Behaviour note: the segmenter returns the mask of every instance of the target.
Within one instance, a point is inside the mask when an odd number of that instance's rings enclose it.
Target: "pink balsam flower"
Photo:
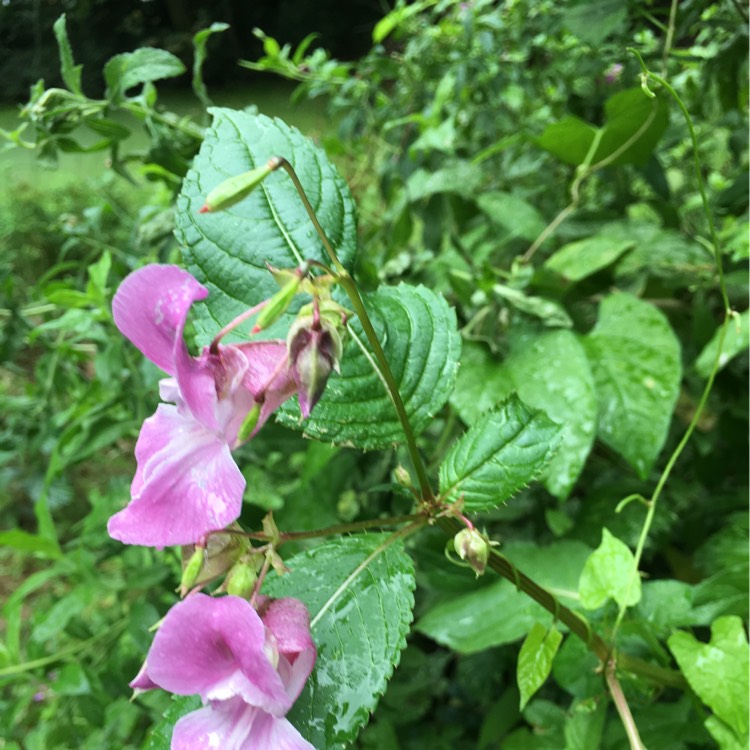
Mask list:
[[[199,694],[205,706],[177,720],[171,742],[171,750],[314,750],[285,717],[300,693],[315,663],[316,651],[310,633],[308,613],[303,603],[295,599],[272,600],[261,597],[262,618],[247,600],[233,596],[213,598],[204,594],[193,594],[177,604],[169,611],[156,634],[145,664],[130,686],[142,690],[157,686],[179,695]]]
[[[160,382],[161,399],[172,403],[159,405],[154,415],[144,422],[136,446],[137,470],[131,488],[132,501],[108,521],[109,534],[124,543],[159,547],[191,544],[201,540],[208,532],[226,527],[240,516],[245,481],[230,453],[240,442],[239,431],[253,406],[260,412],[250,435],[255,434],[278,406],[297,390],[290,372],[286,342],[273,340],[207,348],[197,357],[191,357],[182,337],[191,304],[205,298],[209,291],[184,269],[169,265],[149,265],[130,274],[121,284],[113,300],[113,316],[118,328],[146,357],[172,377]]]

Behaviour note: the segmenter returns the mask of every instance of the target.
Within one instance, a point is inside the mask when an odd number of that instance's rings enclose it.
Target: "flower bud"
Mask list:
[[[489,552],[490,544],[480,532],[473,528],[465,528],[455,536],[453,542],[456,552],[461,559],[466,561],[475,572],[477,578],[484,573],[489,557]]]
[[[232,177],[224,181],[211,190],[207,196],[204,204],[199,213],[213,212],[226,209],[241,201],[251,192],[273,171],[279,166],[272,158],[266,165]]]
[[[245,598],[252,593],[257,577],[257,573],[253,566],[243,561],[238,561],[230,571],[224,585],[224,588],[228,594]]]
[[[335,325],[330,321],[321,317],[316,321],[314,316],[305,316],[298,319],[290,329],[287,340],[292,375],[297,386],[300,408],[306,419],[324,391],[328,378],[332,370],[339,371],[339,364],[343,348],[341,337]]]
[[[238,431],[238,441],[243,442],[251,436],[259,420],[262,407],[262,403],[255,402],[243,421]]]
[[[394,470],[394,475],[397,483],[402,486],[410,490],[413,486],[411,476],[406,468],[400,465]]]
[[[197,546],[190,557],[183,564],[183,569],[180,587],[180,593],[183,598],[194,585],[198,578],[206,558],[206,551],[204,547]]]

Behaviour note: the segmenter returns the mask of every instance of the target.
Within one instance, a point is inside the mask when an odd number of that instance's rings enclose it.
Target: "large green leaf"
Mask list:
[[[607,158],[612,158],[611,164],[618,165],[629,163],[641,165],[646,164],[658,140],[666,129],[668,122],[668,110],[664,98],[658,96],[652,100],[638,87],[619,92],[608,99],[605,104],[606,124],[600,130],[600,140],[589,163],[593,165]],[[536,140],[537,144],[566,163],[577,165],[583,164],[593,145],[598,129],[576,117],[569,116],[558,122],[550,124]]]
[[[453,500],[462,499],[465,508],[470,511],[480,511],[492,509],[509,498],[517,491],[531,482],[547,464],[560,441],[561,427],[547,417],[544,413],[530,409],[514,394],[498,408],[487,413],[463,436],[453,446],[440,467],[440,493]]]
[[[562,499],[568,495],[582,469],[593,443],[596,427],[597,403],[593,379],[585,353],[574,333],[564,330],[525,333],[517,332],[512,336],[510,353],[503,362],[496,362],[482,346],[471,344],[465,345],[461,361],[462,365],[451,401],[464,422],[471,425],[485,412],[516,390],[525,404],[542,410],[563,428],[561,444],[544,474],[545,485],[551,493]]]
[[[666,318],[656,307],[629,294],[621,293],[606,298],[601,305],[598,322],[592,332],[583,341],[591,363],[600,405],[599,412],[598,436],[627,460],[643,479],[647,476],[664,444],[674,406],[678,395],[682,372],[679,342]]]
[[[201,343],[207,343],[219,329],[242,312],[278,291],[278,286],[266,268],[266,262],[280,268],[295,268],[305,260],[330,262],[289,176],[283,170],[273,173],[248,197],[225,211],[199,214],[208,192],[226,179],[266,164],[271,156],[283,156],[292,164],[323,228],[345,266],[351,269],[357,246],[355,207],[348,187],[322,150],[297,130],[276,119],[223,108],[210,108],[213,120],[191,169],[186,176],[177,202],[176,235],[182,246],[185,262],[190,270],[211,292],[205,304],[196,306],[196,329]]]
[[[554,619],[549,612],[515,587],[510,581],[504,580],[477,588],[467,580],[466,591],[442,596],[417,622],[416,629],[445,646],[461,653],[473,653],[495,646],[516,641],[522,638],[537,621],[548,627]],[[578,580],[584,563],[592,550],[581,542],[563,541],[542,548],[530,543],[510,543],[502,549],[507,558],[541,585],[551,589],[570,606],[576,605]]]
[[[306,604],[312,616],[312,634],[318,650],[316,666],[307,685],[288,717],[304,736],[319,750],[339,749],[352,741],[375,707],[399,659],[412,618],[414,579],[413,564],[400,542],[387,546],[388,534],[369,534],[340,538],[298,555],[285,562],[293,572],[282,577],[269,580],[264,587],[264,593],[276,597],[296,597]]]
[[[424,287],[414,287],[403,284],[396,287],[381,287],[375,294],[365,297],[365,303],[396,380],[413,428],[417,433],[424,429],[447,400],[455,382],[461,343],[456,327],[455,313],[442,298]],[[384,448],[403,439],[403,433],[393,405],[378,374],[360,323],[355,318],[352,322],[341,365],[341,374],[331,376],[323,396],[308,420],[302,423],[296,402],[288,402],[278,416],[280,421],[290,427],[301,427],[308,436],[338,444],[353,445],[362,449]]]
[[[735,746],[739,748],[748,746],[748,716],[747,705],[749,654],[747,637],[741,618],[734,616],[718,618],[711,626],[711,638],[709,643],[702,643],[691,634],[680,631],[674,633],[668,640],[668,644],[689,684],[704,703],[710,707],[714,714],[706,723],[706,727],[717,739],[722,738],[720,745],[724,748]],[[733,744],[731,734],[735,735]]]

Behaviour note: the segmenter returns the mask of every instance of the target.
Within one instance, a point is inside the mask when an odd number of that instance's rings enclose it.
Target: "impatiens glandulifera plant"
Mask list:
[[[519,656],[518,681],[523,705],[548,677],[565,627],[595,655],[632,747],[642,746],[618,676],[627,672],[661,687],[687,687],[680,672],[614,649],[585,618],[515,566],[468,516],[496,509],[532,481],[546,476],[564,430],[543,412],[526,405],[515,392],[477,416],[469,430],[446,451],[435,477],[426,468],[417,440],[448,401],[457,378],[461,343],[454,313],[443,298],[424,287],[404,284],[363,294],[352,276],[357,248],[355,206],[348,188],[322,150],[279,120],[216,107],[211,125],[177,202],[177,235],[188,271],[174,266],[147,266],[131,274],[116,293],[113,312],[119,329],[152,361],[172,377],[161,383],[162,404],[144,424],[136,447],[137,469],[129,505],[110,519],[110,534],[127,543],[183,547],[182,600],[163,619],[140,674],[131,683],[137,691],[159,687],[178,695],[148,743],[149,750],[217,746],[224,748],[344,748],[367,721],[399,660],[412,619],[416,572],[405,540],[416,546],[420,529],[439,527],[446,535],[446,553],[473,578],[489,570],[504,577],[540,606]],[[278,422],[315,440],[369,451],[404,444],[411,466],[395,471],[396,481],[414,502],[408,515],[364,520],[321,529],[278,529],[270,514],[259,529],[242,529],[242,495],[253,496],[230,452],[254,437],[275,411]],[[605,530],[602,544],[582,566],[580,600],[585,608],[613,597],[623,612],[640,598],[639,566],[627,547]],[[418,629],[442,642],[461,643],[463,617],[440,617],[438,604],[420,620]],[[325,540],[289,557],[282,554],[286,542]],[[198,592],[224,577],[211,598]],[[184,340],[189,313],[196,340]],[[618,569],[611,581],[602,579],[613,564]]]

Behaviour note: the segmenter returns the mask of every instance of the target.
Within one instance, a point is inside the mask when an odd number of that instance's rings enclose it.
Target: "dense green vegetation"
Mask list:
[[[445,531],[424,529],[405,545],[416,569],[414,624],[394,675],[366,728],[336,738],[362,748],[616,749],[639,746],[669,750],[747,746],[748,480],[748,282],[747,17],[735,2],[633,3],[420,2],[399,5],[374,28],[372,50],[356,62],[339,61],[306,41],[299,49],[262,34],[264,57],[242,64],[299,82],[296,99],[323,101],[331,126],[318,140],[345,178],[359,210],[354,276],[379,307],[397,283],[419,285],[454,308],[462,343],[457,379],[446,404],[420,415],[418,445],[433,489],[450,487],[461,466],[453,447],[469,427],[498,432],[501,426],[482,416],[502,402],[505,421],[515,414],[512,393],[562,426],[562,441],[539,479],[501,504],[486,489],[464,485],[464,510],[510,562],[590,623],[581,634],[549,602],[535,603],[512,566],[477,577],[445,557]],[[4,172],[12,188],[0,193],[0,555],[4,627],[0,644],[0,748],[166,748],[169,721],[148,739],[171,700],[159,690],[130,701],[129,687],[152,638],[147,631],[177,598],[181,554],[123,545],[107,537],[106,521],[127,499],[138,427],[156,406],[159,373],[117,332],[111,314],[111,296],[127,273],[151,261],[192,264],[185,242],[186,204],[197,210],[196,180],[214,167],[229,109],[205,132],[202,109],[209,99],[198,68],[193,83],[199,114],[189,119],[162,107],[156,82],[184,74],[181,60],[160,49],[105,66],[103,99],[89,99],[61,20],[57,25],[63,87],[34,86],[24,113],[28,128],[5,136],[49,163],[94,147],[113,167],[95,182],[43,171],[32,182]],[[236,454],[248,484],[241,522],[256,531],[268,509],[285,532],[411,513],[413,499],[395,473],[398,465],[416,469],[405,445],[368,452],[303,438],[295,411],[287,409]],[[453,324],[432,306],[428,324],[393,349],[400,363],[428,369],[426,352],[458,353],[434,337]],[[399,422],[386,410],[375,426],[337,441],[363,448],[387,446]],[[335,397],[326,394],[303,430],[318,439],[335,420]],[[602,673],[597,637],[620,666]],[[271,585],[298,596],[292,575]],[[491,477],[494,488],[505,487],[509,465]],[[195,39],[196,59],[204,56],[206,36]],[[243,249],[262,265],[262,248]],[[305,546],[282,547],[285,560]],[[219,275],[210,279],[220,291],[229,283]]]

